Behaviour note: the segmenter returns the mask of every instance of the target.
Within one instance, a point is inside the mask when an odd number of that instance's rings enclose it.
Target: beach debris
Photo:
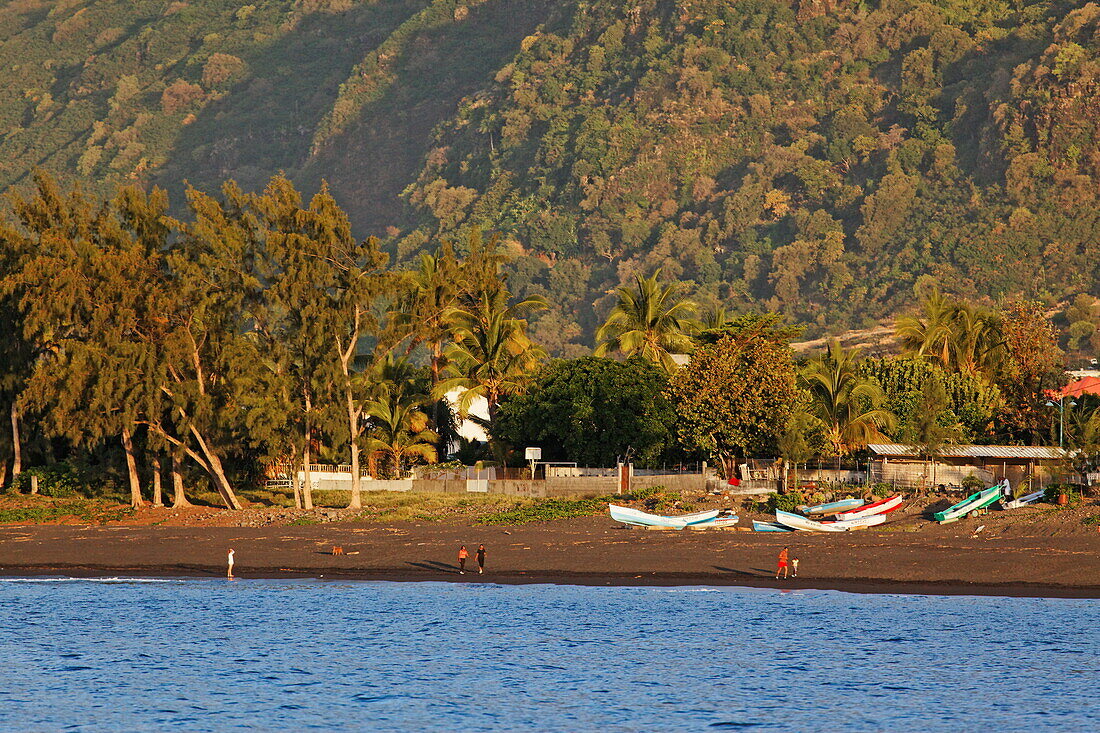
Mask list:
[[[983,531],[985,527],[984,523],[983,525],[981,525],[975,529],[974,534],[975,536],[979,533]]]

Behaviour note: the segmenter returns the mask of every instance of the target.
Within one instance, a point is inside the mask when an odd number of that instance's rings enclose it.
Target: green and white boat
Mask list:
[[[933,518],[941,524],[954,521],[969,514],[970,512],[987,507],[1004,497],[1009,482],[1005,481],[992,487],[977,492],[947,509],[934,513]]]

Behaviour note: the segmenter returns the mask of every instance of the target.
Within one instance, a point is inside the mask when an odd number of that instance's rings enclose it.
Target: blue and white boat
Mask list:
[[[793,528],[784,525],[777,522],[762,521],[758,520],[753,520],[753,530],[757,532],[794,532]]]
[[[721,510],[714,510],[672,517],[653,514],[630,508],[609,504],[609,509],[612,519],[628,525],[682,529],[691,525],[711,522],[719,516]]]
[[[860,507],[864,504],[864,500],[857,498],[851,498],[808,507],[799,507],[799,509],[804,515],[820,514],[824,515],[833,514],[850,510]]]

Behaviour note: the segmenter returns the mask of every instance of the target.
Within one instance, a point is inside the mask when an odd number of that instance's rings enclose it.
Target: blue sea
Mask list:
[[[1084,731],[1100,729],[1100,601],[1083,600],[845,594],[840,592],[688,587],[681,588],[254,580],[0,578],[0,730],[163,730],[630,731],[731,729],[774,730]]]

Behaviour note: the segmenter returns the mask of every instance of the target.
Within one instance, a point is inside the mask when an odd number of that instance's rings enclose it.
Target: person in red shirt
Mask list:
[[[784,547],[778,556],[778,563],[776,579],[780,579],[780,573],[786,579],[788,576],[788,567],[789,547]]]
[[[460,574],[464,574],[465,564],[469,554],[464,544],[460,548],[458,553],[459,569]]]

